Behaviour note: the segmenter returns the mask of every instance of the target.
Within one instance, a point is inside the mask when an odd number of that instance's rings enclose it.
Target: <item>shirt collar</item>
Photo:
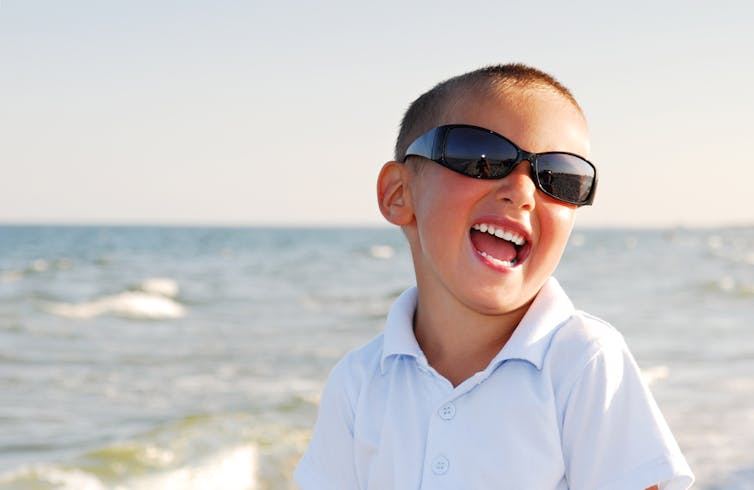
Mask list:
[[[386,360],[393,356],[407,355],[422,359],[424,355],[415,337],[413,329],[413,319],[417,303],[418,291],[416,287],[412,287],[403,292],[392,305],[387,316],[381,363],[381,370],[384,375],[386,368]]]
[[[528,361],[538,369],[542,369],[544,360],[557,327],[562,324],[574,314],[575,310],[574,306],[558,282],[554,277],[550,277],[542,287],[519,324],[506,344],[497,356],[492,361],[487,369],[493,369],[499,364],[507,360],[517,359]]]
[[[546,281],[505,346],[491,362],[485,371],[491,372],[502,362],[515,359],[524,360],[541,370],[545,356],[556,328],[572,316],[575,310],[573,305],[555,278],[551,277]],[[385,373],[387,359],[394,356],[406,355],[414,357],[418,360],[426,359],[416,340],[413,329],[413,317],[415,312],[418,294],[416,287],[412,287],[401,294],[391,307],[387,317],[381,361],[381,372]]]

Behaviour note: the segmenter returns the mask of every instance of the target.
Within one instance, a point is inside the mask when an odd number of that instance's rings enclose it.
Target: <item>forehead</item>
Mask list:
[[[439,124],[469,124],[483,127],[504,135],[526,150],[532,152],[565,151],[589,157],[589,139],[587,126],[583,114],[572,102],[562,95],[547,87],[526,87],[524,88],[510,88],[495,91],[491,90],[479,91],[462,95],[452,100],[445,111]]]

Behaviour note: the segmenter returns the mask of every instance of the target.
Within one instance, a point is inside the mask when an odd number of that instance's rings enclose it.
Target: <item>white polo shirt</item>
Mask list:
[[[546,490],[553,489],[641,490],[658,483],[665,489],[688,489],[694,478],[620,334],[608,324],[576,309],[553,277],[544,286],[508,342],[484,371],[479,372],[456,387],[430,367],[414,336],[412,324],[417,295],[415,287],[398,297],[389,313],[385,333],[341,360],[332,372],[323,392],[318,418],[309,447],[296,470],[295,479],[303,490],[478,489]]]

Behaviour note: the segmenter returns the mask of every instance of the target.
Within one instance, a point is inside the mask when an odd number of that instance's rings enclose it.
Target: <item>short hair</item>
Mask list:
[[[511,88],[525,88],[532,87],[549,88],[566,98],[583,114],[581,108],[570,91],[551,75],[538,69],[519,63],[511,63],[488,66],[445,80],[420,96],[410,105],[403,117],[396,143],[394,156],[396,161],[405,161],[406,151],[411,142],[437,125],[445,115],[452,101],[459,97],[472,93],[492,90],[496,93]]]

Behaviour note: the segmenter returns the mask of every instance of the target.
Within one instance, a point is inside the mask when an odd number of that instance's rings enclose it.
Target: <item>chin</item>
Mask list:
[[[473,310],[481,314],[491,316],[504,315],[516,312],[528,308],[539,290],[539,288],[530,293],[520,290],[516,291],[506,290],[502,290],[492,291],[488,294],[478,296],[470,300],[467,304]]]

